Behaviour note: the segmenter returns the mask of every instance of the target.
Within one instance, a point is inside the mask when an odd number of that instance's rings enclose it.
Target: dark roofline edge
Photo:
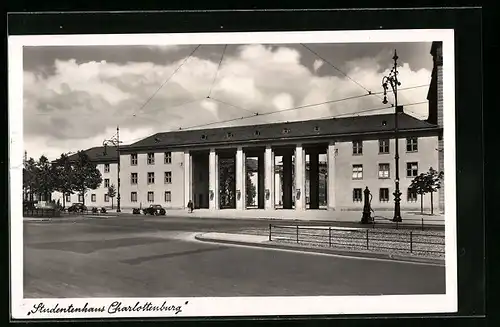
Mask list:
[[[298,136],[294,137],[257,139],[252,140],[238,141],[215,142],[209,143],[209,142],[172,145],[165,145],[143,146],[135,147],[131,145],[120,147],[120,153],[131,153],[161,149],[174,149],[196,147],[207,147],[225,145],[231,145],[235,144],[242,145],[252,145],[261,143],[294,141],[301,140],[335,140],[348,138],[355,139],[367,139],[382,135],[394,135],[394,131],[379,131],[375,132],[368,132],[356,134],[352,133],[323,135]],[[400,130],[399,133],[402,137],[421,133],[430,134],[434,136],[442,136],[443,128],[437,126],[414,129],[410,129]]]

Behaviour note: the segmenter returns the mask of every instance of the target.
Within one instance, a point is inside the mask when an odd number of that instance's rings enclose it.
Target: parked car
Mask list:
[[[166,210],[160,205],[156,205],[152,204],[154,205],[150,205],[150,207],[143,209],[143,212],[146,216],[147,214],[152,215],[164,215],[166,214]]]
[[[83,212],[87,211],[87,207],[81,203],[75,203],[68,207],[68,212]]]

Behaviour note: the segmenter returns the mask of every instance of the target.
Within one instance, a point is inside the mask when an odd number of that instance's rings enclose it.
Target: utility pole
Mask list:
[[[395,104],[395,112],[394,116],[395,122],[395,127],[394,131],[395,135],[395,191],[393,194],[395,198],[395,204],[393,222],[400,222],[402,221],[400,208],[401,194],[399,187],[399,135],[398,122],[399,112],[402,108],[398,108],[398,101],[397,94],[398,88],[401,84],[398,78],[397,63],[398,57],[395,49],[393,59],[394,65],[389,75],[383,77],[382,84],[384,91],[384,98],[383,103],[386,104],[388,103],[387,98],[387,94],[388,86],[389,84],[394,94]]]
[[[112,145],[116,147],[117,157],[118,162],[117,163],[117,212],[121,212],[120,199],[120,144],[121,142],[119,138],[119,126],[117,126],[117,132],[115,136],[108,140],[104,140],[103,142],[104,150],[104,154],[108,153],[107,152],[107,145],[111,144]]]

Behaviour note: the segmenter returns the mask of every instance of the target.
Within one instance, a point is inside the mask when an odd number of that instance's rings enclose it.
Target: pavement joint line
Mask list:
[[[203,242],[226,244],[237,246],[257,248],[289,252],[318,255],[332,256],[358,260],[366,260],[391,262],[410,264],[440,266],[445,267],[445,263],[444,260],[429,259],[423,258],[413,258],[400,255],[394,255],[374,252],[372,253],[368,253],[345,250],[338,250],[315,248],[303,246],[298,246],[286,244],[274,244],[239,241],[206,237],[202,236],[206,233],[201,233],[194,236],[196,240]]]

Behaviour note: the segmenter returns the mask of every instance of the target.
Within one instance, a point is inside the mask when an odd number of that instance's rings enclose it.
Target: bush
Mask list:
[[[101,213],[106,213],[106,208],[102,207],[101,209]]]
[[[140,214],[140,209],[136,208],[133,209],[133,214]]]
[[[95,207],[92,208],[92,213],[95,213],[93,214],[98,213],[98,209]]]

